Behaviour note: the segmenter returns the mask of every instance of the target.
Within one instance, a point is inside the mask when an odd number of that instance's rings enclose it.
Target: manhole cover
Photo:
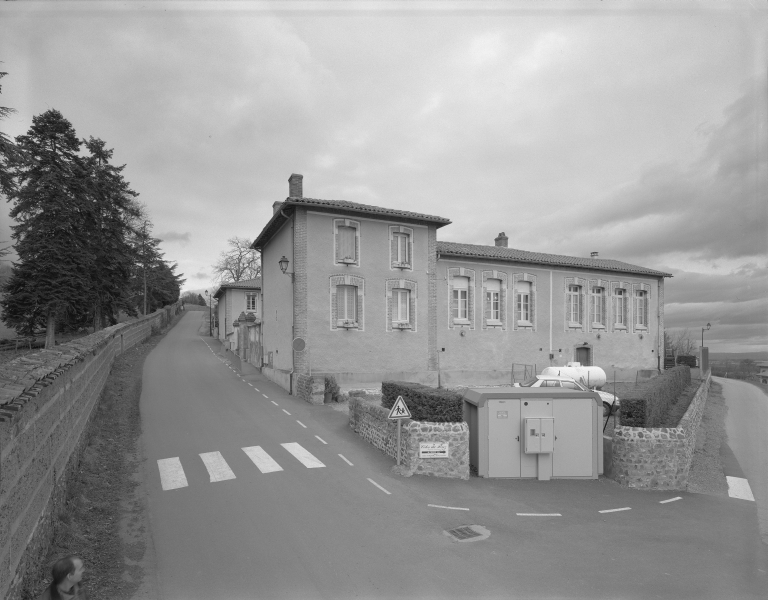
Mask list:
[[[477,541],[489,537],[490,533],[486,528],[478,525],[468,525],[466,526],[462,526],[443,532],[447,535],[451,536],[457,541],[461,542],[466,541]]]

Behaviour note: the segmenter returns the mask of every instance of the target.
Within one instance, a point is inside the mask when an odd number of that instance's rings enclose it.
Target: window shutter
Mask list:
[[[337,287],[333,285],[331,296],[331,312],[332,316],[331,323],[331,329],[337,329],[338,327],[337,322],[339,317],[338,314],[337,288]]]
[[[398,240],[396,235],[392,234],[391,241],[391,246],[390,250],[391,254],[391,262],[393,263],[397,262],[397,244]]]
[[[454,319],[458,317],[458,309],[459,305],[458,298],[458,291],[452,288],[451,291],[451,324],[454,324]]]
[[[352,229],[353,246],[353,257],[355,261],[359,261],[359,237],[356,229]]]
[[[342,227],[337,228],[335,244],[336,256],[336,260],[339,261],[343,258],[342,253]]]
[[[363,327],[363,302],[362,287],[355,287],[351,290],[356,293],[351,294],[356,301],[356,315],[359,329]]]
[[[407,250],[407,263],[413,268],[413,245],[412,236],[408,234],[406,246]]]
[[[482,291],[484,299],[484,306],[482,327],[487,329],[487,321],[492,318],[492,303],[489,297],[490,295],[487,288],[483,287]]]

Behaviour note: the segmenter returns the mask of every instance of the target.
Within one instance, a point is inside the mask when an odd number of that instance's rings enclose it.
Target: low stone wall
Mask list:
[[[612,478],[618,482],[631,488],[644,489],[686,490],[696,441],[696,432],[706,404],[712,374],[708,372],[677,427],[673,428],[646,428],[618,426],[614,429],[612,449]]]
[[[37,579],[48,574],[42,571],[53,531],[54,516],[64,509],[67,485],[76,471],[87,440],[88,423],[106,382],[115,357],[134,346],[169,323],[181,305],[174,304],[132,323],[119,324],[54,348],[22,356],[0,367],[0,598],[15,600],[20,597],[25,577]]]
[[[404,419],[402,423],[400,446],[402,473],[408,476],[415,474],[464,479],[469,479],[469,431],[466,423],[440,423],[422,422]],[[351,397],[349,403],[349,423],[351,428],[362,437],[389,456],[396,459],[397,455],[397,422],[387,418],[389,411],[377,402],[358,397]],[[447,442],[449,451],[448,458],[419,458],[420,442]]]

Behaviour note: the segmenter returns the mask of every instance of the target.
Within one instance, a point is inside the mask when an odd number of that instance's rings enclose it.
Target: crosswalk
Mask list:
[[[188,487],[189,484],[179,456],[157,460],[161,486],[164,491]],[[198,454],[208,472],[211,482],[216,482],[234,479],[237,477],[220,452],[207,452]],[[261,473],[271,473],[285,470],[282,466],[259,445],[241,448]],[[287,453],[308,469],[324,468],[326,465],[297,442],[279,444]],[[342,457],[345,462],[350,463]]]

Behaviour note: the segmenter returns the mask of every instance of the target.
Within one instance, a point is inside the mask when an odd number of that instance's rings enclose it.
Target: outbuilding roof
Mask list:
[[[417,221],[435,223],[438,228],[451,223],[450,219],[438,216],[364,204],[343,200],[335,200],[317,199],[302,197],[288,197],[282,204],[281,209],[286,210],[299,206],[316,207],[334,209],[350,212]],[[271,236],[276,232],[286,219],[279,209],[273,216],[253,243],[251,247],[255,249],[261,249]]]
[[[222,295],[225,289],[261,289],[262,281],[261,276],[253,279],[243,280],[235,282],[223,282],[213,295],[216,300]]]
[[[619,272],[660,277],[672,277],[671,274],[611,259],[576,257],[525,251],[501,246],[490,246],[438,241],[437,246],[438,255],[474,258],[484,258],[556,266],[584,268],[595,270]]]

